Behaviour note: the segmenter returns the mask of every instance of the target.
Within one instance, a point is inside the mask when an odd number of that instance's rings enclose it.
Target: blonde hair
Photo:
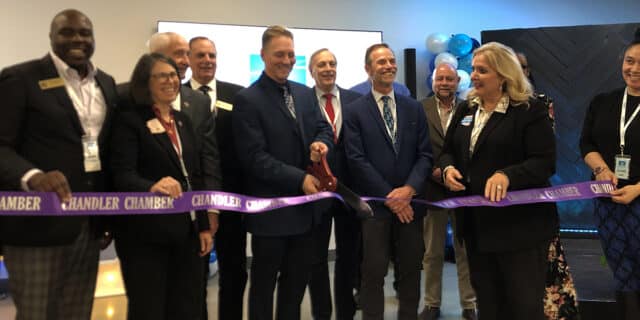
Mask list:
[[[488,64],[504,81],[502,88],[503,93],[507,94],[510,100],[514,105],[523,104],[528,104],[529,98],[533,96],[533,89],[531,84],[524,74],[518,59],[513,50],[509,47],[503,44],[496,42],[489,42],[476,49],[473,53],[474,58],[482,54]],[[477,96],[475,89],[472,89],[467,97],[470,100]]]

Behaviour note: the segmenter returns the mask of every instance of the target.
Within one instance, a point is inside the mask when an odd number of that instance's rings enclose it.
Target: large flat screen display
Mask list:
[[[248,86],[259,77],[264,67],[260,56],[261,38],[266,26],[249,26],[203,23],[158,21],[158,32],[175,32],[182,35],[188,40],[197,36],[204,36],[214,40],[218,52],[216,78],[226,81]],[[294,35],[294,41],[296,56],[296,64],[288,79],[313,87],[314,82],[308,71],[309,58],[314,51],[321,48],[327,48],[335,54],[338,61],[337,83],[341,86],[347,88],[363,81],[367,78],[364,68],[364,57],[366,49],[372,44],[382,42],[382,31],[366,31],[334,30],[299,28],[288,28]]]

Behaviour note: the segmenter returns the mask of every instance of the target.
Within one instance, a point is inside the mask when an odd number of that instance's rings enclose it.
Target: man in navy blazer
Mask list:
[[[308,87],[286,80],[295,64],[292,33],[283,26],[271,26],[263,33],[261,55],[265,68],[261,77],[248,88],[239,92],[234,100],[233,127],[239,160],[245,172],[245,189],[248,195],[264,197],[296,196],[318,192],[319,181],[304,171],[312,157],[316,162],[333,144],[333,132],[314,102],[315,98]],[[277,281],[278,285],[276,319],[300,319],[300,307],[310,270],[312,254],[311,227],[320,220],[315,211],[315,203],[294,206],[246,216],[247,230],[252,233],[252,248],[253,256],[250,277],[249,308],[249,319],[273,319],[273,296]]]
[[[420,269],[424,248],[422,238],[424,209],[410,202],[413,197],[423,195],[425,183],[431,171],[432,161],[426,118],[421,105],[411,98],[395,94],[392,86],[397,70],[395,56],[387,44],[375,44],[368,48],[365,57],[365,68],[373,83],[372,91],[345,108],[345,148],[352,177],[352,185],[355,191],[363,195],[387,198],[384,203],[373,203],[374,217],[362,221],[363,256],[361,274],[360,303],[364,319],[382,319],[384,312],[384,298],[383,285],[393,245],[395,251],[395,265],[398,270],[397,274],[399,306],[397,319],[416,319],[420,294]]]
[[[336,256],[334,284],[334,298],[336,309],[336,320],[353,319],[356,310],[356,306],[353,295],[359,263],[359,258],[357,251],[360,241],[359,220],[353,211],[348,209],[345,204],[334,198],[323,214],[321,222],[314,230],[314,258],[309,287],[312,315],[315,320],[331,319],[332,308],[328,266],[327,262],[328,254],[328,247],[331,233],[332,217],[335,221]],[[344,152],[342,128],[344,109],[346,105],[354,101],[362,95],[355,92],[341,88],[336,85],[337,67],[337,61],[335,55],[327,49],[323,48],[316,51],[310,56],[309,71],[316,83],[312,91],[316,98],[317,107],[322,113],[327,122],[333,127],[335,146],[327,156],[328,161],[333,174],[344,184],[349,184],[349,175]]]
[[[55,192],[61,200],[69,200],[72,192],[94,192],[109,191],[108,143],[112,116],[117,102],[114,78],[95,67],[91,60],[95,47],[92,22],[85,14],[70,8],[57,14],[52,21],[50,31],[51,51],[43,58],[8,67],[0,73],[0,92],[3,101],[0,122],[0,187],[4,190]],[[16,319],[90,319],[101,243],[103,233],[96,217],[21,217],[0,217],[0,240],[4,245],[5,263],[10,274],[9,285],[17,311]]]

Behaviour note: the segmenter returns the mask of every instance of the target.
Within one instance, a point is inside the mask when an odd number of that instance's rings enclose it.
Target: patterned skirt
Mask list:
[[[544,311],[545,315],[548,320],[574,320],[579,319],[579,316],[576,291],[573,280],[558,235],[550,243],[548,255],[548,265],[546,281],[546,290],[544,298]]]
[[[640,199],[637,199],[628,205],[614,203],[607,199],[595,199],[595,214],[597,227],[604,252],[607,262],[613,273],[616,291],[624,292],[640,292]]]

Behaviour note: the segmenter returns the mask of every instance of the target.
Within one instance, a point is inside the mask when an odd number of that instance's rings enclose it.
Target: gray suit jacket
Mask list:
[[[440,122],[440,117],[437,108],[437,102],[435,96],[431,96],[421,101],[425,113],[427,117],[427,122],[429,130],[429,138],[433,155],[434,163],[434,168],[436,167],[438,162],[437,160],[441,153],[446,133]],[[443,199],[446,193],[446,190],[440,177],[434,177],[430,172],[426,188],[426,196],[429,201],[437,201]]]

